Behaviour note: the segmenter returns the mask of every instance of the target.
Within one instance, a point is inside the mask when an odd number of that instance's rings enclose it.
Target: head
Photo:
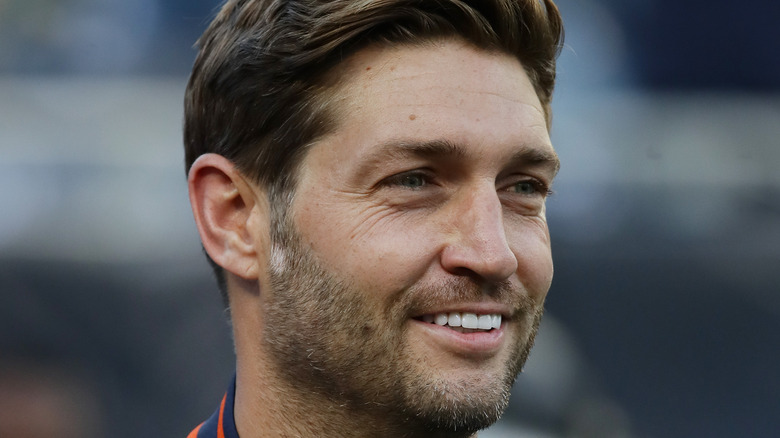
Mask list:
[[[200,40],[200,49],[186,93],[185,142],[192,203],[202,240],[237,316],[253,322],[256,334],[236,336],[240,378],[242,351],[265,357],[281,381],[306,389],[297,396],[329,400],[355,414],[384,420],[389,434],[396,423],[418,430],[473,432],[496,421],[508,399],[508,391],[529,351],[553,273],[543,204],[558,165],[549,141],[550,105],[562,28],[557,9],[551,1],[384,1],[229,1]]]
[[[367,46],[415,45],[441,38],[461,38],[483,50],[504,53],[521,61],[540,100],[549,129],[552,117],[550,106],[555,80],[555,62],[562,43],[562,23],[556,7],[551,0],[431,1],[333,1],[229,0],[197,43],[200,48],[186,91],[184,129],[185,165],[188,172],[194,160],[205,153],[216,153],[230,160],[245,175],[268,190],[277,223],[295,186],[297,166],[309,146],[337,126],[337,90],[348,78],[339,75],[338,67],[343,59]],[[225,276],[221,267],[210,259],[225,301],[228,305]]]

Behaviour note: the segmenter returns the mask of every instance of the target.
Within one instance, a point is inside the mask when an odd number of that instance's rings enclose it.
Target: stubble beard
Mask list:
[[[488,373],[467,381],[454,381],[427,367],[423,358],[414,356],[408,342],[406,323],[412,309],[428,302],[439,303],[478,296],[484,292],[466,280],[399,294],[397,302],[389,309],[373,309],[365,299],[371,293],[358,290],[332,274],[318,263],[310,249],[302,246],[299,237],[291,226],[287,226],[284,245],[274,244],[272,251],[272,265],[269,271],[271,289],[262,338],[269,351],[281,378],[302,397],[318,399],[318,407],[324,399],[331,404],[371,418],[381,419],[389,435],[413,435],[415,431],[426,437],[445,432],[449,436],[468,436],[493,424],[507,407],[511,388],[529,354],[542,314],[542,307],[516,291],[502,290],[502,294],[512,295],[512,305],[529,321],[523,331],[527,336],[512,345],[508,362],[501,372]]]

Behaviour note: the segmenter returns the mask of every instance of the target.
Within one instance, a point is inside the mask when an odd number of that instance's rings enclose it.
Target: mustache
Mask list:
[[[408,302],[407,308],[414,314],[423,313],[433,308],[440,307],[444,304],[450,305],[461,303],[488,302],[496,303],[512,309],[514,313],[536,313],[540,304],[530,297],[524,287],[507,280],[498,283],[482,284],[468,277],[452,277],[431,283],[416,285],[406,291],[405,298]]]

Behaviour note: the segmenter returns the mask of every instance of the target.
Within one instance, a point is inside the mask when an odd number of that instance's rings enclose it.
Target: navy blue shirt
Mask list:
[[[187,438],[239,438],[236,427],[234,417],[234,407],[236,380],[235,375],[223,399],[219,409],[207,420],[201,424],[189,434]]]

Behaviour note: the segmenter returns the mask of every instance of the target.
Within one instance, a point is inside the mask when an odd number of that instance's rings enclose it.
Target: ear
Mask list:
[[[252,184],[247,181],[229,160],[218,154],[204,154],[197,159],[190,168],[188,179],[189,196],[194,217],[204,248],[213,261],[228,272],[246,280],[257,280],[260,269],[257,251],[263,251],[266,245],[268,230],[261,225],[267,223],[267,204],[263,193]]]

